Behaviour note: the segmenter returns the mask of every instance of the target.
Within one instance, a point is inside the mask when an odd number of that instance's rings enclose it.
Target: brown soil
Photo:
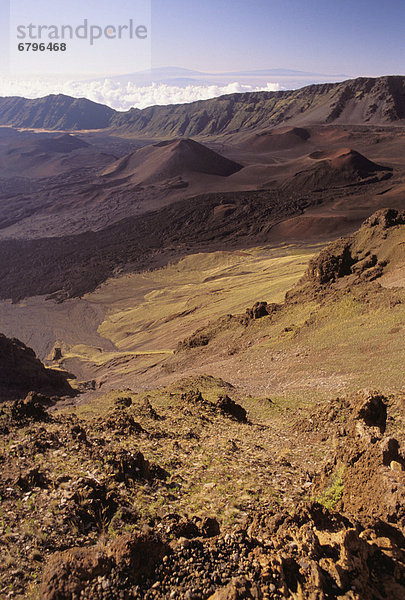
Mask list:
[[[161,183],[166,180],[171,180],[177,177],[187,177],[187,173],[193,172],[214,175],[222,177],[230,176],[240,170],[242,166],[227,159],[198,143],[192,140],[181,139],[173,141],[161,142],[139,150],[134,153],[124,157],[104,170],[103,175],[109,179],[120,179],[125,178],[135,184],[146,184]]]

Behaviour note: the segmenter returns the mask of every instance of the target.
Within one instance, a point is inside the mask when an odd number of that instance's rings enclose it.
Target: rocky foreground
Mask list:
[[[193,431],[181,429],[179,414],[172,406],[163,416],[149,402],[120,396],[103,417],[81,419],[69,413],[50,411],[48,398],[34,393],[3,408],[0,418],[2,444],[0,453],[1,533],[1,598],[42,598],[46,600],[160,598],[229,600],[233,599],[292,598],[403,599],[405,588],[405,505],[404,442],[405,396],[386,397],[378,392],[362,392],[351,398],[338,399],[292,423],[290,432],[298,429],[309,450],[327,440],[328,452],[297,490],[296,485],[302,475],[299,464],[293,465],[285,458],[277,462],[277,469],[295,473],[281,500],[270,501],[266,488],[254,501],[246,502],[241,521],[224,524],[215,512],[211,517],[194,516],[182,509],[177,513],[170,508],[184,495],[192,508],[193,495],[167,471],[169,463],[173,472],[203,442],[202,431],[216,425],[228,433],[254,437],[260,428],[249,420],[245,409],[226,396],[215,402],[207,401],[200,392],[191,390],[179,396],[185,418],[197,424]],[[163,466],[147,460],[141,450],[151,443],[167,452],[177,447],[177,452]],[[236,442],[228,452],[235,456],[229,468],[247,469],[243,456],[238,456]],[[142,505],[162,497],[161,503],[142,513]],[[164,436],[162,422],[171,417],[171,433]],[[269,464],[277,455],[277,444],[268,456]],[[190,465],[189,478],[198,475]],[[213,490],[207,487],[204,493],[208,499]],[[74,473],[72,455],[77,462]]]

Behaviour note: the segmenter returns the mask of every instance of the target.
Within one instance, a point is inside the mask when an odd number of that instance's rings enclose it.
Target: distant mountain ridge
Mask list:
[[[161,68],[153,68],[149,70],[119,75],[108,78],[113,81],[125,84],[131,84],[142,86],[146,86],[154,84],[162,84],[170,86],[183,87],[190,85],[197,85],[208,86],[212,85],[225,86],[236,82],[243,86],[252,86],[252,90],[261,88],[266,89],[267,84],[276,83],[283,89],[295,89],[312,84],[328,82],[332,83],[351,78],[346,74],[338,74],[334,75],[279,68],[272,68],[253,70],[246,70],[222,72],[205,72],[170,66]],[[96,81],[101,82],[101,79],[92,79]]]
[[[108,107],[83,98],[77,99],[62,95],[54,95],[32,100],[16,97],[0,98],[0,125],[29,128],[41,128],[59,130],[101,129],[112,128],[138,135],[173,137],[226,134],[271,127],[287,122],[292,125],[337,123],[354,125],[371,124],[389,124],[405,120],[405,76],[385,76],[377,78],[359,78],[342,82],[311,85],[294,91],[254,92],[228,95],[209,100],[203,100],[187,104],[148,107],[142,110],[133,108],[126,112],[118,112]]]
[[[0,98],[0,125],[4,125],[25,128],[64,130],[103,129],[109,127],[110,123],[117,112],[107,106],[93,102],[84,98],[74,98],[62,94],[52,95],[37,99],[27,99],[19,97],[6,97]]]

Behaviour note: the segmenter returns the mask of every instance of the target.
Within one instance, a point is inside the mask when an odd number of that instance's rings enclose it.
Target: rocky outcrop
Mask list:
[[[256,554],[261,573],[262,589],[282,598],[316,598],[320,600],[331,598],[344,598],[348,600],[370,600],[376,598],[394,598],[399,600],[404,591],[405,580],[404,555],[400,547],[401,541],[394,537],[384,538],[382,533],[374,529],[362,530],[355,521],[351,521],[338,513],[330,513],[317,503],[300,506],[294,514],[281,513],[254,517],[249,529],[250,535],[255,534],[267,541],[271,549],[267,550],[260,549]]]
[[[376,529],[363,529],[356,521],[352,521],[337,513],[331,513],[317,503],[300,504],[293,513],[286,511],[251,514],[243,527],[233,534],[219,535],[209,540],[178,537],[182,529],[177,529],[176,538],[168,544],[162,537],[151,530],[142,534],[122,535],[105,546],[72,549],[54,554],[45,567],[41,587],[41,597],[45,600],[71,600],[77,597],[99,600],[122,598],[150,599],[171,598],[223,600],[259,600],[265,598],[293,599],[298,598],[369,600],[388,598],[395,600],[402,600],[405,582],[404,556],[400,539]]]
[[[30,391],[40,392],[44,394],[52,396],[73,395],[74,392],[68,382],[68,374],[61,371],[47,369],[36,356],[35,352],[17,339],[10,339],[0,333],[0,401],[14,398],[23,397]]]
[[[268,303],[264,301],[259,301],[254,304],[252,308],[246,309],[246,314],[248,319],[251,320],[259,319],[266,316],[270,315],[276,312],[280,307],[280,305],[275,303]]]
[[[247,411],[240,405],[235,402],[227,395],[220,397],[219,398],[216,403],[216,407],[225,415],[235,419],[240,422],[247,423]]]
[[[153,573],[154,567],[163,557],[168,548],[160,541],[152,536],[142,535],[126,535],[118,538],[104,549],[95,547],[85,548],[75,548],[53,555],[44,572],[41,588],[41,599],[46,600],[71,600],[76,597],[91,598],[122,597],[114,595],[130,584],[135,585]]]
[[[405,535],[405,459],[403,448],[405,440],[403,432],[393,433],[387,426],[391,414],[403,411],[403,396],[386,397],[379,392],[365,390],[348,399],[337,399],[313,415],[302,427],[304,431],[318,431],[330,437],[335,448],[332,460],[326,466],[324,472],[318,481],[317,488],[318,497],[326,504],[358,519],[366,527],[375,527],[377,522],[380,531],[387,531],[392,526]]]
[[[286,302],[294,302],[300,299],[320,297],[326,292],[334,291],[374,281],[400,264],[405,260],[405,251],[403,241],[405,237],[405,211],[394,209],[381,209],[368,218],[357,232],[346,238],[341,238],[329,244],[309,263],[306,273],[293,289],[286,294]]]
[[[24,400],[16,400],[11,406],[10,413],[12,421],[16,424],[21,425],[25,424],[28,421],[46,421],[50,419],[46,409],[54,403],[47,397],[31,391]]]

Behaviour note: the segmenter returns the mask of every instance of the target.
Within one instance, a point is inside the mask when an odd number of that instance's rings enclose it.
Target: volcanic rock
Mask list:
[[[52,405],[53,403],[50,399],[40,394],[31,391],[24,400],[16,400],[11,407],[11,417],[14,422],[25,422],[26,420],[43,421],[49,420],[49,416],[46,410],[46,408]]]
[[[329,244],[320,252],[318,256],[311,260],[304,276],[291,291],[286,293],[286,302],[295,301],[302,296],[312,297],[321,294],[324,290],[341,289],[365,282],[375,281],[383,275],[401,267],[405,258],[405,250],[403,242],[405,234],[405,211],[400,211],[396,209],[384,209],[376,212],[364,222],[359,230],[349,237],[341,238]]]
[[[327,409],[323,408],[311,416],[311,429],[321,431],[334,440],[335,446],[334,456],[327,466],[316,487],[319,491],[320,497],[328,498],[336,508],[360,520],[366,528],[377,520],[394,525],[405,534],[405,473],[403,469],[404,461],[399,442],[394,436],[385,434],[390,412],[401,399],[388,399],[378,392],[362,391],[345,401],[337,398]],[[391,462],[398,464],[397,468],[391,469]],[[336,486],[340,481],[340,491]],[[341,432],[342,421],[345,426]]]
[[[53,396],[70,395],[75,395],[68,382],[68,374],[64,372],[47,369],[36,356],[35,352],[17,339],[10,339],[0,333],[0,399],[8,399],[22,397],[31,391],[39,392]]]
[[[260,589],[257,585],[251,583],[242,577],[240,578],[235,578],[224,588],[215,592],[208,600],[261,600],[263,596]]]
[[[246,309],[246,313],[249,319],[259,319],[263,317],[267,316],[277,311],[280,305],[273,303],[268,304],[268,303],[264,301],[260,301],[255,303],[253,307]]]
[[[136,584],[152,574],[155,566],[163,557],[167,551],[167,547],[160,541],[152,536],[139,535],[124,535],[117,538],[104,549],[95,546],[87,548],[75,548],[54,554],[47,564],[42,578],[41,589],[41,597],[45,600],[70,600],[75,597],[92,598],[98,598],[103,597],[103,590],[111,589],[113,581],[117,590]]]
[[[147,480],[152,478],[151,467],[148,461],[146,460],[141,452],[131,452],[123,449],[117,452],[111,454],[106,459],[106,465],[107,469],[112,475],[116,481],[127,483],[132,480],[146,479]]]
[[[240,405],[234,402],[229,396],[225,395],[219,397],[216,403],[216,407],[224,414],[231,417],[240,422],[247,423],[247,413],[245,409]]]
[[[386,398],[377,392],[363,391],[365,392],[359,392],[356,399],[357,401],[354,410],[354,417],[363,421],[367,427],[378,427],[381,433],[384,433],[386,425],[387,415],[387,411]]]

